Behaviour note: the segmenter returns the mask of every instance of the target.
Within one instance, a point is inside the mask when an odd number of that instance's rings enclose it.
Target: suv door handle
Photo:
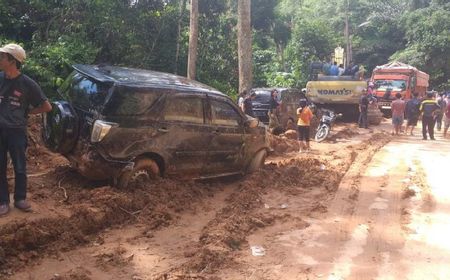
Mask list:
[[[163,127],[164,128],[160,128],[159,127],[158,132],[167,133],[169,130],[167,128]]]

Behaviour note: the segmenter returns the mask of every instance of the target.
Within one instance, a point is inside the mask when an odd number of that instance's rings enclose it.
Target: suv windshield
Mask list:
[[[70,101],[77,107],[84,109],[94,108],[98,108],[104,104],[108,91],[110,87],[108,84],[98,82],[90,79],[84,76],[77,72],[73,72],[65,81],[62,85],[59,90],[60,94],[66,99]]]
[[[256,96],[253,102],[257,102],[265,104],[270,102],[271,95],[271,91],[269,90],[255,90]],[[281,99],[281,93],[282,92],[278,91],[277,100],[280,101]]]

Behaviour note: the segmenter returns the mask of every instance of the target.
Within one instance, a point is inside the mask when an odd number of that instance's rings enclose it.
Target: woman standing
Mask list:
[[[299,105],[300,106],[297,110],[297,115],[298,119],[297,123],[298,129],[298,137],[300,148],[300,152],[310,150],[310,125],[313,114],[309,107],[307,106],[307,102],[305,99],[301,99]]]

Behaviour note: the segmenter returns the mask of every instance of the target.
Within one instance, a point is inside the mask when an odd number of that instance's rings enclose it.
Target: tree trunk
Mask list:
[[[250,10],[251,4],[251,0],[238,0],[238,49],[239,71],[239,93],[245,90],[249,91],[251,89],[253,80],[252,71],[252,44],[251,21],[251,14]]]
[[[350,32],[349,21],[349,1],[347,0],[347,3],[345,19],[345,30],[344,30],[346,41],[346,57],[345,66],[347,67],[352,61],[352,49]]]
[[[276,45],[276,47],[279,59],[281,63],[283,71],[285,72],[289,72],[287,68],[287,66],[285,62],[284,51],[283,44],[279,42],[277,42]]]
[[[189,49],[188,60],[187,78],[195,80],[196,76],[196,66],[197,54],[198,32],[198,0],[191,0],[190,21]]]
[[[183,19],[185,10],[186,10],[186,4],[187,0],[184,0],[180,1],[180,11],[178,21],[177,37],[176,54],[174,69],[174,73],[177,74],[178,74],[178,69],[180,50],[181,32]]]

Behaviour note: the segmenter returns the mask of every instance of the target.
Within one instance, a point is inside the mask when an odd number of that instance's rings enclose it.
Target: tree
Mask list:
[[[198,33],[198,0],[191,0],[190,24],[189,49],[187,78],[191,79],[196,79],[196,69],[197,55]]]
[[[186,6],[187,0],[181,0],[180,3],[180,11],[178,21],[177,36],[177,40],[176,51],[175,60],[174,73],[177,74],[178,72],[178,67],[180,54],[181,36],[182,24],[184,16],[184,13],[186,9]]]
[[[239,0],[238,3],[238,53],[239,75],[239,92],[246,90],[250,90],[252,86],[253,79],[252,74],[252,41],[251,18],[251,0]]]
[[[450,3],[443,4],[437,3],[440,1],[433,1],[430,6],[422,9],[416,9],[414,12],[406,14],[402,19],[402,25],[405,26],[406,32],[405,37],[407,41],[406,48],[397,51],[390,59],[397,60],[413,65],[422,70],[430,74],[430,87],[443,90],[450,87],[450,26]]]

